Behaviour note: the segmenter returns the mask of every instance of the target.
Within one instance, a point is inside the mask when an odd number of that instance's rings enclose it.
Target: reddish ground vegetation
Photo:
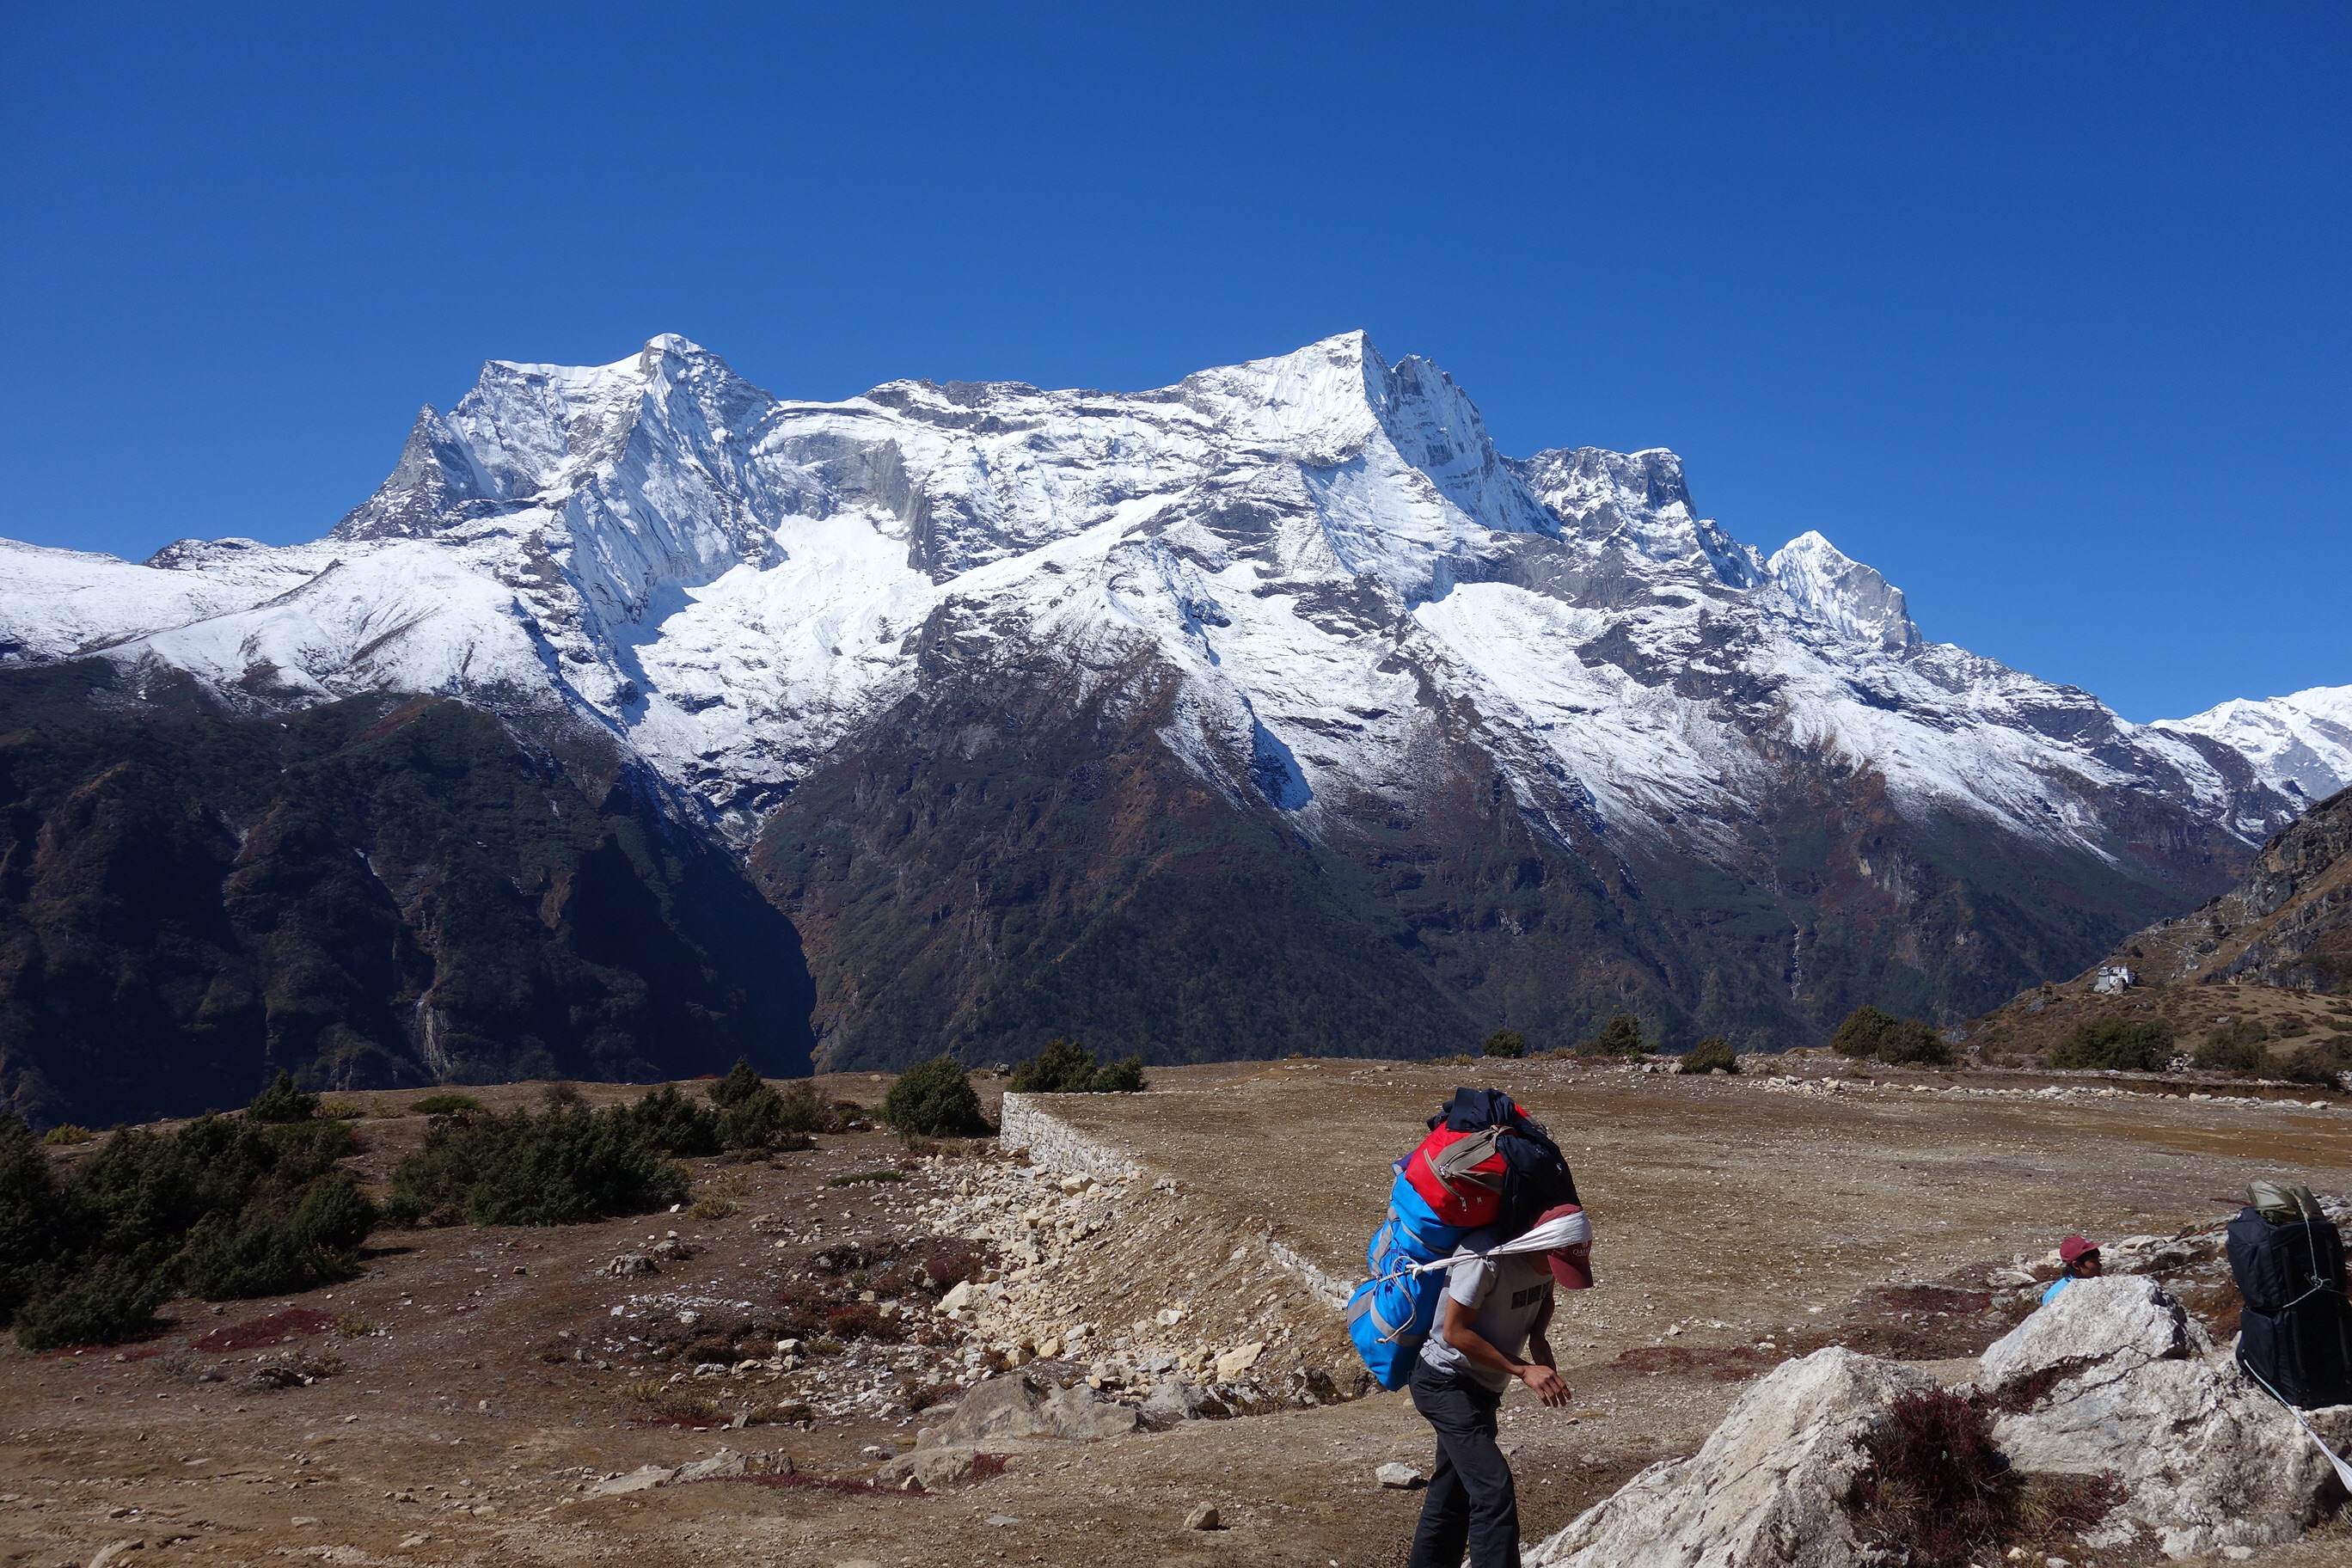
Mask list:
[[[202,1353],[221,1353],[257,1349],[289,1342],[298,1338],[327,1332],[334,1328],[338,1320],[325,1313],[299,1308],[283,1310],[216,1330],[192,1342],[190,1349]]]

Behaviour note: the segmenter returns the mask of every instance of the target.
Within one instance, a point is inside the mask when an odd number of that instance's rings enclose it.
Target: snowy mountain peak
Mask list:
[[[2308,803],[2315,803],[2352,785],[2352,686],[2313,688],[2284,697],[2260,700],[2231,700],[2188,719],[2158,721],[2156,728],[2200,735],[2223,743],[2248,758],[2261,778]]]
[[[1918,646],[1923,639],[1908,616],[1904,595],[1874,569],[1850,560],[1818,531],[1808,531],[1774,553],[1765,564],[1765,574],[1795,608],[1801,617],[1847,641],[1897,653]]]
[[[1656,447],[1629,454],[1592,447],[1546,450],[1515,466],[1537,496],[1577,535],[1597,546],[1616,545],[1654,563],[1685,564],[1727,587],[1750,588],[1761,579],[1761,562],[1752,548],[1739,544],[1710,520],[1698,519],[1685,481],[1681,458],[1670,450]]]

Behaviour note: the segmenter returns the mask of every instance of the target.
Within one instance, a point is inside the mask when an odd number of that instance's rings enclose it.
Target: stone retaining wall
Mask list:
[[[1144,1174],[1144,1166],[1128,1152],[1087,1135],[1044,1110],[1039,1102],[1046,1097],[1006,1092],[1002,1100],[1000,1141],[1002,1148],[1026,1150],[1031,1163],[1055,1171],[1087,1173],[1099,1179],[1135,1178]]]
[[[1032,1163],[1051,1171],[1086,1173],[1100,1179],[1139,1179],[1147,1173],[1144,1164],[1129,1152],[1076,1130],[1045,1109],[1045,1096],[1008,1093],[1002,1100],[1000,1146],[1025,1151]],[[1318,1298],[1335,1309],[1345,1308],[1350,1283],[1338,1279],[1268,1235],[1265,1243],[1274,1262],[1300,1279]]]

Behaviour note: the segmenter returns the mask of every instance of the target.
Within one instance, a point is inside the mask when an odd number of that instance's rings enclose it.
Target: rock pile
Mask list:
[[[943,1175],[954,1187],[923,1206],[922,1225],[990,1247],[1004,1263],[1001,1275],[957,1286],[940,1300],[940,1310],[971,1343],[992,1348],[1009,1363],[1058,1362],[1080,1370],[1097,1393],[1139,1408],[1152,1426],[1286,1405],[1329,1403],[1361,1392],[1360,1369],[1347,1345],[1339,1316],[1307,1272],[1286,1261],[1264,1220],[1224,1213],[1139,1169],[1108,1175],[1004,1163],[974,1164]]]

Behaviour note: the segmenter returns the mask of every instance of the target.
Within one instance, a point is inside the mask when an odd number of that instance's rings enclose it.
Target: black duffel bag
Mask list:
[[[2336,1226],[2312,1206],[2298,1218],[2279,1222],[2249,1205],[2228,1226],[2227,1254],[2244,1304],[2241,1313],[2240,1363],[2284,1401],[2305,1409],[2352,1403],[2352,1301],[2348,1301],[2344,1242]]]

